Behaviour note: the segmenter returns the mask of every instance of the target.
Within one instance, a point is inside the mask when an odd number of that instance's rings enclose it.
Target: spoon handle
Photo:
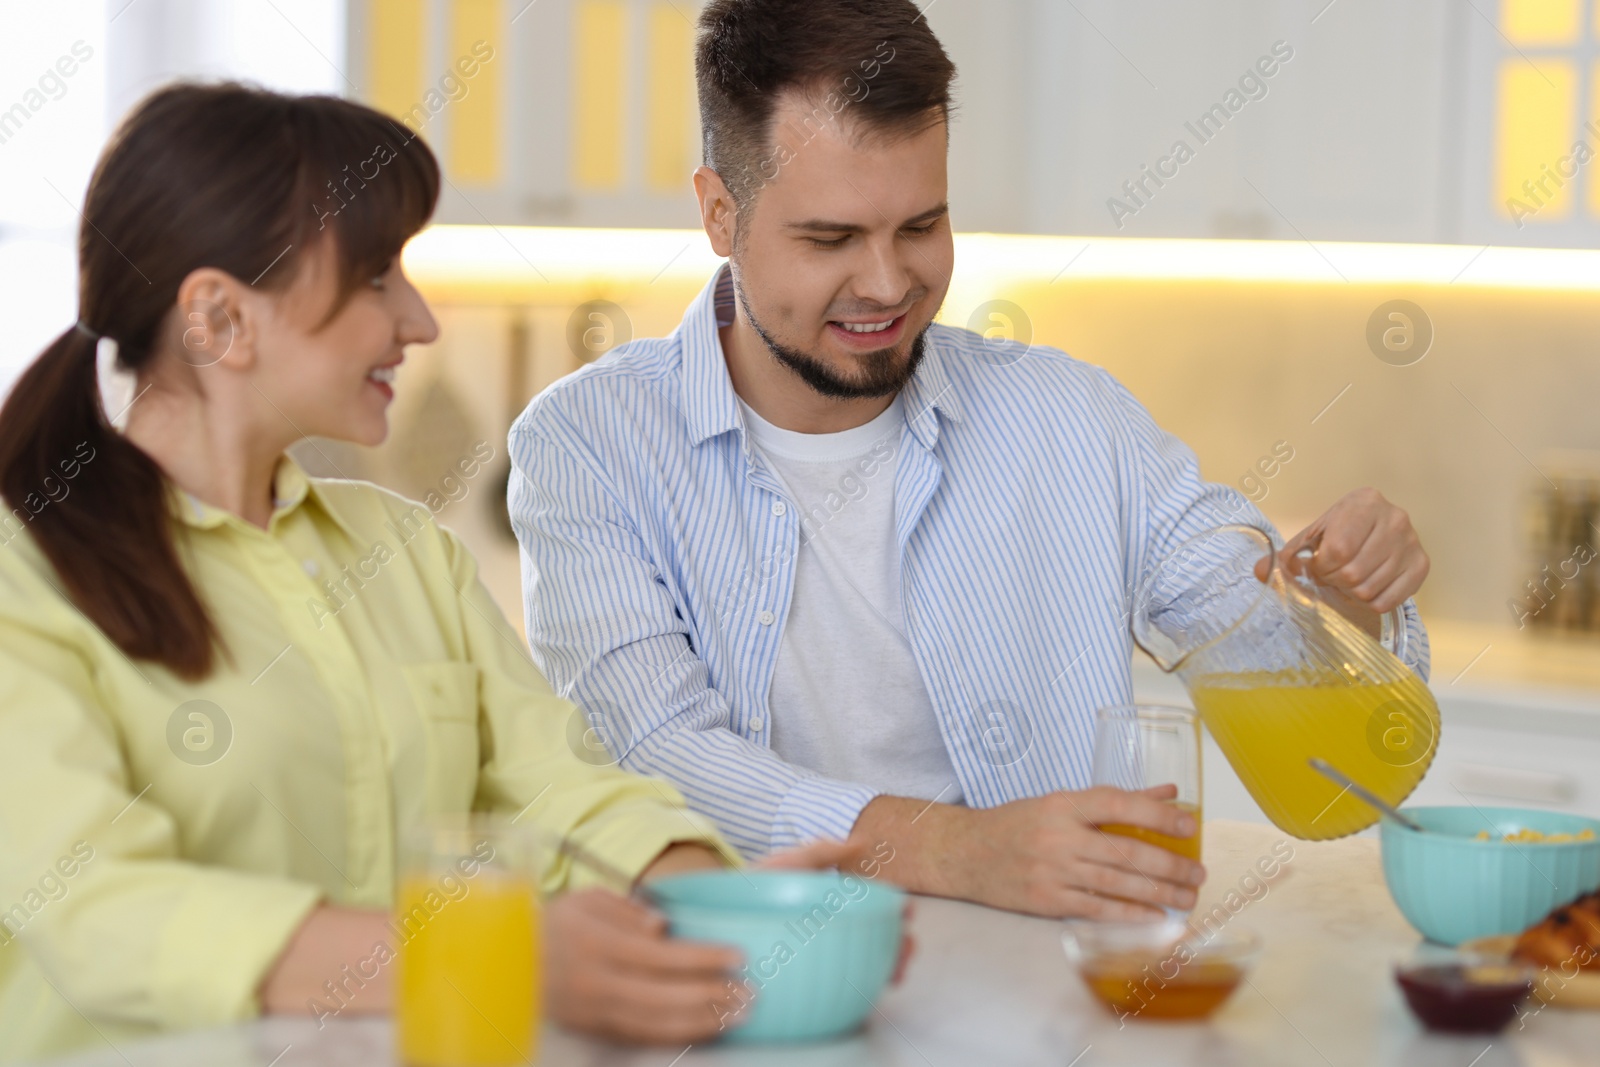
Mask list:
[[[634,879],[613,865],[578,844],[569,837],[540,830],[540,834],[552,845],[556,856],[569,858],[598,875],[616,891],[654,908],[659,902],[652,889],[643,882],[635,883]]]
[[[1308,764],[1320,774],[1341,786],[1381,813],[1410,830],[1418,832],[1425,832],[1423,827],[1333,767],[1325,761],[1318,758],[1311,758]]]

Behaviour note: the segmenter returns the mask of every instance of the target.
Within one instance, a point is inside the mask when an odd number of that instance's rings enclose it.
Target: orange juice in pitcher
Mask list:
[[[1285,576],[1266,533],[1248,526],[1224,526],[1191,538],[1153,568],[1135,593],[1134,637],[1162,668],[1180,675],[1203,722],[1254,799],[1275,825],[1294,836],[1314,840],[1342,837],[1374,824],[1379,813],[1312,770],[1309,760],[1319,758],[1397,807],[1423,779],[1436,749],[1441,720],[1432,694],[1414,671],[1329,604],[1309,580]],[[1254,572],[1264,557],[1272,560],[1265,583]],[[1392,628],[1403,642],[1403,625]]]
[[[1400,800],[1411,793],[1426,771],[1428,747],[1417,742],[1431,735],[1437,711],[1431,694],[1417,677],[1390,682],[1353,684],[1338,674],[1314,678],[1250,673],[1199,678],[1190,690],[1204,724],[1263,811],[1280,829],[1311,840],[1341,837],[1372,825],[1374,810],[1311,769],[1309,760],[1319,757],[1385,799]]]

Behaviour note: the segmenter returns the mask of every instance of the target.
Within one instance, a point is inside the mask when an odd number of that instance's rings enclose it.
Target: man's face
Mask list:
[[[884,396],[898,391],[909,379],[921,357],[922,337],[942,304],[949,285],[954,253],[947,206],[947,128],[942,120],[914,133],[885,134],[853,121],[849,104],[826,125],[827,109],[797,92],[785,95],[775,119],[773,159],[764,167],[765,185],[739,212],[732,266],[743,310],[774,356],[821,394],[841,398]]]

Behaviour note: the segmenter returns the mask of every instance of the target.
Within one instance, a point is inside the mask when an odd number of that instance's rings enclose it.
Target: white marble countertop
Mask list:
[[[646,1067],[691,1067],[698,1065],[985,1067],[998,1064],[1103,1065],[1211,1064],[1432,1067],[1576,1067],[1600,1062],[1600,1013],[1546,1007],[1494,1037],[1444,1037],[1426,1033],[1410,1015],[1389,972],[1393,961],[1410,955],[1420,941],[1393,906],[1383,884],[1376,841],[1366,837],[1319,844],[1288,840],[1294,855],[1268,887],[1239,881],[1285,837],[1271,826],[1211,820],[1203,843],[1210,876],[1198,911],[1233,904],[1231,922],[1260,933],[1266,948],[1250,979],[1212,1019],[1204,1023],[1119,1022],[1093,1001],[1069,968],[1060,945],[1061,924],[943,900],[919,899],[914,926],[919,948],[903,986],[888,993],[863,1032],[847,1041],[793,1048],[620,1049],[548,1031],[540,1064]],[[389,1028],[383,1021],[332,1023],[320,1033],[311,1021],[275,1019],[221,1030],[168,1037],[52,1062],[59,1067],[359,1067],[391,1063]]]

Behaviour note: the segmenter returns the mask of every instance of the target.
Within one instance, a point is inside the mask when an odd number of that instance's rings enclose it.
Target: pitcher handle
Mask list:
[[[1404,603],[1382,615],[1380,626],[1380,644],[1404,663],[1407,663],[1408,639]]]
[[[1381,615],[1379,644],[1403,663],[1407,662],[1408,640],[1405,612],[1403,604]],[[1320,546],[1323,531],[1317,530],[1295,554],[1296,559],[1307,565],[1311,562]],[[1298,580],[1308,588],[1315,589],[1315,583],[1308,575],[1309,567],[1303,565]]]

